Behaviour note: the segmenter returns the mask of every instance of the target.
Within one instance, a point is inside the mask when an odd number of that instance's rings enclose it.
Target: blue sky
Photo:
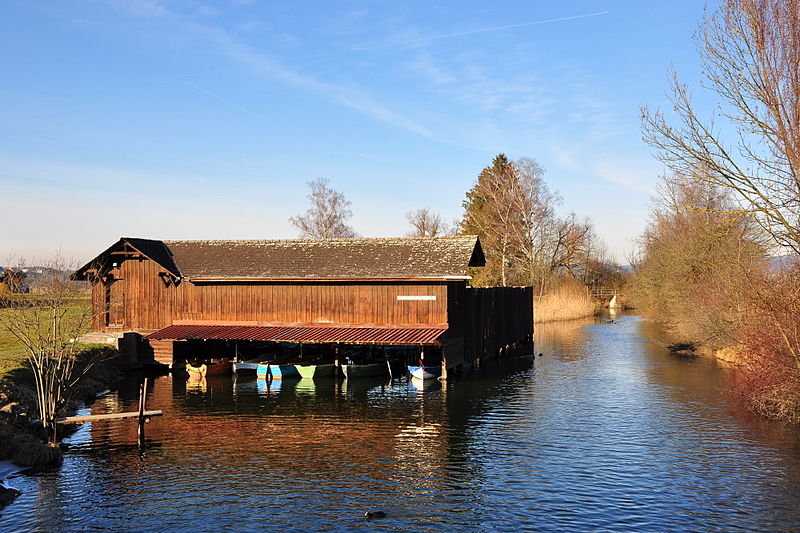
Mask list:
[[[699,69],[691,36],[704,13],[701,1],[311,2],[112,0],[36,2],[5,0],[0,19],[0,206],[0,265],[11,255],[32,261],[46,259],[59,249],[69,258],[85,261],[122,235],[167,239],[290,238],[297,235],[287,218],[306,209],[307,180],[325,177],[352,202],[354,228],[363,236],[400,236],[409,230],[404,213],[426,206],[451,219],[459,218],[464,194],[496,153],[536,158],[546,170],[546,182],[565,199],[559,210],[587,216],[621,262],[645,224],[649,201],[661,167],[641,140],[639,106],[664,107],[669,67],[673,66],[685,81],[696,85]]]

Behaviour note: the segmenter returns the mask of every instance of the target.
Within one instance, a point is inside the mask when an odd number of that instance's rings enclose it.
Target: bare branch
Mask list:
[[[661,112],[642,109],[644,140],[657,150],[658,157],[675,172],[732,191],[742,211],[752,213],[756,221],[770,237],[773,246],[789,248],[800,254],[800,3],[775,0],[725,0],[718,11],[705,19],[696,38],[706,78],[704,86],[719,97],[719,107],[709,120],[699,118],[686,87],[673,75],[672,104],[680,126],[670,125]],[[735,146],[727,147],[714,123],[718,119],[724,119],[735,129],[737,137]]]

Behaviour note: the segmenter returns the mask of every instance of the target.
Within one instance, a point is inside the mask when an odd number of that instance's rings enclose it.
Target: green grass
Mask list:
[[[4,379],[8,374],[22,367],[27,358],[27,354],[23,345],[6,329],[0,324],[0,379]],[[68,316],[77,317],[86,312],[91,304],[90,298],[84,296],[75,298],[70,304],[70,312]],[[14,311],[7,309],[0,309],[0,315],[7,315]],[[87,330],[79,333],[82,334],[88,332],[88,325]]]
[[[17,340],[6,329],[0,329],[0,378],[2,380],[7,373],[22,366],[22,364],[26,359],[26,355],[23,349]],[[0,313],[7,313],[7,310],[0,310]]]

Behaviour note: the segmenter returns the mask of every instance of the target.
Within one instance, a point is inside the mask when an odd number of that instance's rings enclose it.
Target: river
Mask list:
[[[380,380],[290,382],[268,388],[254,378],[216,378],[199,387],[167,376],[155,379],[147,406],[165,413],[147,426],[147,447],[139,453],[134,421],[87,423],[69,439],[63,467],[56,472],[15,474],[8,483],[23,493],[0,517],[0,531],[122,531],[381,530],[445,531],[682,530],[800,530],[800,430],[752,416],[725,393],[729,372],[711,359],[675,357],[650,340],[658,337],[657,327],[633,315],[538,327],[534,350],[544,355],[486,364],[473,374],[442,385],[435,381],[421,390],[404,379],[390,383]],[[131,379],[92,406],[92,413],[136,410],[136,383]],[[387,516],[365,520],[365,511],[383,511]]]

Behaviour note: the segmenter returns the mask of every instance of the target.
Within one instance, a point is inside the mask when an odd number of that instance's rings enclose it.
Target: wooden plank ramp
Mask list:
[[[156,416],[162,416],[163,414],[161,410],[151,410],[153,411],[135,412],[112,413],[95,415],[86,415],[57,418],[56,423],[62,423],[66,424],[71,423],[82,423],[103,420],[107,420],[143,417],[144,418],[148,418]]]

